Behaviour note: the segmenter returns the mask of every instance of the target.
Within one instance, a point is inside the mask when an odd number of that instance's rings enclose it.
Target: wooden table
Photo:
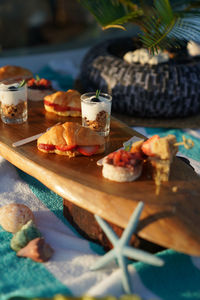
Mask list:
[[[0,120],[0,128],[1,132],[0,141],[0,154],[7,160],[25,172],[33,176],[56,193],[65,199],[89,212],[97,214],[109,221],[123,228],[125,228],[134,209],[139,201],[144,201],[145,205],[141,218],[138,230],[138,235],[147,240],[168,248],[172,248],[178,251],[195,255],[200,255],[200,182],[199,178],[189,166],[179,159],[175,158],[172,167],[170,179],[168,183],[163,184],[159,195],[155,196],[155,184],[145,173],[136,181],[129,183],[119,183],[110,181],[102,177],[101,168],[96,165],[96,161],[105,155],[121,147],[123,142],[134,136],[142,136],[116,119],[112,118],[110,135],[106,140],[106,151],[104,155],[98,155],[90,157],[81,157],[70,158],[53,154],[46,154],[37,150],[36,141],[27,144],[18,148],[13,148],[12,143],[19,140],[41,132],[45,130],[59,121],[63,122],[68,121],[81,121],[79,119],[59,117],[53,114],[46,113],[41,102],[31,102],[29,105],[29,115],[27,123],[19,125],[5,125]],[[179,189],[176,193],[171,190],[175,186]]]

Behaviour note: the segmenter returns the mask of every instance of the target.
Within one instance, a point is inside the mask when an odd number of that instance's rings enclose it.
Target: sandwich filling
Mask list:
[[[75,155],[77,152],[81,154],[86,156],[90,156],[96,153],[97,153],[100,148],[100,145],[88,146],[69,145],[60,145],[46,144],[42,144],[42,143],[38,145],[38,147],[39,149],[49,153],[57,152],[60,154],[67,155],[71,153],[72,157],[74,152]],[[70,153],[69,152],[70,150]]]
[[[56,111],[60,112],[71,111],[76,111],[81,112],[81,108],[77,107],[63,106],[56,103],[53,103],[46,100],[44,100],[44,105],[45,105],[52,108]]]

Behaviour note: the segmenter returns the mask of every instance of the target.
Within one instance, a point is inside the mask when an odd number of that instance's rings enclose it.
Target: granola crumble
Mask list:
[[[4,116],[11,119],[14,118],[21,118],[19,117],[23,116],[25,110],[26,112],[27,108],[27,102],[25,101],[21,101],[16,105],[10,104],[12,105],[2,104],[1,105],[1,110]]]
[[[103,131],[105,131],[106,123],[107,125],[108,114],[105,110],[101,110],[103,111],[100,111],[97,115],[95,120],[88,120],[85,116],[84,118],[84,122],[87,126],[93,130],[98,132]]]

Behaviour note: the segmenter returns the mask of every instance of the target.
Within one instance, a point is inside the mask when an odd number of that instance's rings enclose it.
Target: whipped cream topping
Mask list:
[[[96,97],[94,95],[86,100],[81,102],[82,117],[84,118],[85,117],[89,120],[94,121],[92,120],[96,120],[97,114],[102,111],[106,111],[109,115],[111,112],[111,101],[107,101],[109,100],[101,96],[99,98],[100,102],[91,102],[92,99]]]
[[[125,54],[123,58],[126,61],[129,63],[139,63],[143,65],[145,64],[156,65],[160,63],[166,62],[169,60],[169,56],[168,53],[163,53],[165,52],[159,51],[160,52],[153,54],[155,55],[150,54],[148,50],[143,48],[132,51],[130,51]]]
[[[26,85],[18,89],[19,83],[17,83],[6,85],[1,83],[0,86],[0,101],[2,104],[11,105],[16,105],[20,102],[28,101],[27,100],[27,89]],[[8,88],[11,87],[11,86],[16,88],[16,90],[12,90]]]

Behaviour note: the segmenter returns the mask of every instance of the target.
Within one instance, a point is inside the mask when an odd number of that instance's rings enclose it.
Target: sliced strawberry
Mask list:
[[[52,88],[51,81],[43,78],[38,80],[34,78],[33,78],[29,80],[28,80],[27,84],[29,88],[35,88],[50,89]]]
[[[37,81],[37,85],[46,87],[47,88],[51,87],[51,81],[43,78],[41,78],[41,79]]]
[[[106,162],[109,164],[120,167],[124,167],[131,168],[135,166],[139,163],[142,163],[143,160],[140,155],[139,157],[138,154],[132,153],[122,149],[123,150],[119,150],[108,155],[107,158]]]
[[[34,78],[30,79],[27,83],[28,87],[33,86],[35,83],[35,79]]]
[[[160,138],[159,135],[155,135],[153,136],[143,143],[141,148],[144,154],[149,155],[147,156],[152,156],[155,154],[153,153],[152,153],[151,149],[151,145],[157,140]]]
[[[76,145],[59,145],[55,147],[57,148],[55,149],[62,151],[68,151],[76,148]]]
[[[81,108],[77,108],[68,106],[62,106],[58,104],[52,103],[46,100],[44,100],[44,104],[48,106],[53,107],[55,111],[63,112],[64,111],[81,111]]]
[[[124,151],[122,152],[121,153],[121,159],[124,163],[128,163],[128,162],[130,158],[130,153],[128,151]]]
[[[117,164],[118,166],[121,160],[121,151],[120,150],[116,152],[114,152],[113,163],[113,164],[117,166]]]
[[[50,144],[39,144],[38,147],[40,149],[48,151],[53,151],[55,148],[55,146]]]
[[[99,145],[96,145],[92,146],[79,146],[77,147],[77,151],[86,156],[90,156],[96,153],[98,150],[100,146]]]

